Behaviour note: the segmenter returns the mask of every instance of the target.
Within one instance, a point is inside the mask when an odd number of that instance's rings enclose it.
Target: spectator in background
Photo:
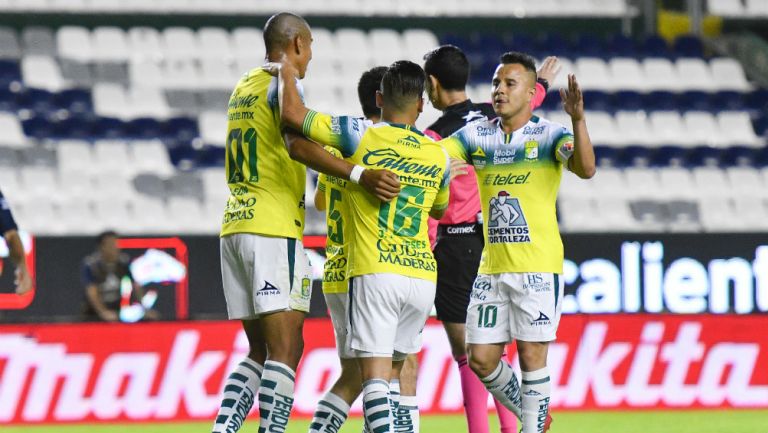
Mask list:
[[[85,314],[89,320],[99,320],[109,322],[116,322],[120,320],[119,316],[122,298],[121,287],[124,278],[128,278],[131,285],[131,291],[130,295],[133,300],[140,301],[144,295],[141,285],[135,282],[131,274],[129,257],[122,253],[118,245],[118,234],[113,231],[105,231],[97,236],[97,250],[83,260],[83,277],[86,301]],[[155,310],[147,310],[145,317],[152,319],[159,317]]]
[[[0,190],[0,235],[2,235],[9,249],[9,256],[16,268],[15,275],[16,294],[21,295],[25,294],[32,289],[32,281],[27,266],[25,258],[25,251],[18,232],[18,227],[14,219],[9,205]],[[2,273],[2,267],[0,262],[0,273]]]

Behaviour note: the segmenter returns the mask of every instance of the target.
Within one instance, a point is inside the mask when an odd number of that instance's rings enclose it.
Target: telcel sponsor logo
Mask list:
[[[668,265],[664,264],[664,246],[662,242],[624,242],[621,247],[620,264],[604,258],[594,258],[578,264],[570,260],[564,260],[564,277],[566,286],[579,285],[574,289],[570,287],[563,300],[563,313],[570,313],[661,312],[684,313],[723,313],[734,312],[740,314],[768,311],[768,246],[758,246],[751,261],[743,257],[717,258],[704,263],[691,257],[682,257],[667,260]]]

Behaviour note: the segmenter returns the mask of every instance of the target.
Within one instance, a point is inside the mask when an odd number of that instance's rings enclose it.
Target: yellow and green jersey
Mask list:
[[[346,293],[348,289],[348,256],[349,240],[352,233],[345,231],[345,225],[349,223],[348,199],[346,191],[348,181],[344,179],[333,176],[321,174],[319,178],[317,187],[324,195],[326,206],[327,236],[326,245],[326,260],[324,268],[322,287],[323,293]],[[341,152],[335,148],[326,145],[326,150],[335,156],[341,158]]]
[[[367,120],[345,116],[335,117],[311,111],[306,116],[302,129],[305,136],[319,143],[337,148],[346,160],[369,169],[386,169],[398,175],[401,183],[400,195],[389,202],[382,202],[364,190],[361,186],[349,183],[347,189],[349,201],[349,224],[345,221],[344,236],[351,234],[349,246],[349,276],[383,273],[392,273],[432,281],[436,281],[436,264],[429,244],[427,219],[431,208],[445,209],[448,203],[449,164],[447,154],[437,143],[414,128],[406,125],[383,123],[373,124]]]
[[[260,68],[255,68],[244,75],[237,84],[229,100],[226,147],[226,175],[230,193],[223,217],[221,236],[237,233],[252,233],[261,235],[302,239],[304,224],[304,202],[306,166],[289,158],[281,133],[277,94],[277,79]]]
[[[573,135],[564,127],[533,115],[527,124],[509,134],[504,133],[498,119],[472,122],[439,143],[444,146],[452,158],[461,159],[473,164],[477,173],[484,223],[485,245],[478,273],[492,274],[512,272],[539,272],[562,273],[563,261],[563,248],[556,217],[556,199],[562,174],[562,168],[573,153]]]

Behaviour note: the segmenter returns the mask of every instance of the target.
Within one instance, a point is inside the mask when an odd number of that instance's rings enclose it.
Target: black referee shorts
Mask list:
[[[477,273],[484,244],[481,225],[473,224],[463,224],[459,225],[441,225],[438,229],[438,241],[433,253],[437,263],[437,283],[435,305],[438,319],[445,322],[460,323],[465,323],[471,290]]]

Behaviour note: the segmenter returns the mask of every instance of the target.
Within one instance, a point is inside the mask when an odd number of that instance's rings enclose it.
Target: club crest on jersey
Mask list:
[[[529,161],[538,160],[538,149],[539,143],[533,139],[529,141],[525,142],[525,159]]]
[[[518,199],[511,197],[507,191],[501,190],[496,196],[490,199],[488,213],[489,217],[488,228],[488,239],[489,243],[517,243],[530,242],[529,228]]]

